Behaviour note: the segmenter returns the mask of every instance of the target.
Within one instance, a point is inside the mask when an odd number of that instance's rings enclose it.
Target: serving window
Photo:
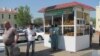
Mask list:
[[[77,30],[76,33],[77,31],[76,35],[78,36],[87,35],[89,34],[89,25],[85,25],[87,26],[77,26]]]
[[[50,27],[45,27],[45,34],[50,34]]]
[[[62,16],[61,15],[57,15],[53,17],[53,24],[62,25]]]
[[[45,26],[47,26],[51,24],[52,22],[52,16],[45,16]]]
[[[83,31],[84,26],[77,26],[76,36],[77,35],[78,36],[82,36],[84,33],[84,29]]]
[[[68,26],[64,27],[64,35],[70,36],[74,36],[74,26]]]

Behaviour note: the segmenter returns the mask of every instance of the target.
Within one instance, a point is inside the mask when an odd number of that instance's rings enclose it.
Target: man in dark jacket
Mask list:
[[[92,42],[93,32],[93,27],[94,26],[90,25],[90,48],[92,46]]]

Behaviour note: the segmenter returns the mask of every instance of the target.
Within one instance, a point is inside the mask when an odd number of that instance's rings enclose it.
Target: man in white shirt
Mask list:
[[[34,52],[35,42],[35,35],[36,35],[34,26],[31,22],[28,26],[27,30],[26,30],[28,42],[27,45],[27,56],[29,56],[29,51],[31,44],[32,46],[32,51],[31,56],[33,56]]]

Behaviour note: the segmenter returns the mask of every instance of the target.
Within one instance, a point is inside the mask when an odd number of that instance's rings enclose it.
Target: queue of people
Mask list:
[[[59,26],[56,24],[52,25],[51,24],[50,33],[51,44],[51,48],[52,50],[50,51],[55,51],[59,50],[58,48],[58,44],[59,40],[58,42],[59,38],[59,34],[60,36],[59,30],[60,32]]]
[[[4,41],[3,39],[5,46],[5,48],[6,56],[14,56],[14,52],[13,49],[15,45],[16,45],[19,38],[18,33],[17,33],[15,28],[11,25],[9,21],[5,21],[4,23],[5,31],[3,35]],[[35,29],[35,25],[31,23],[29,23],[27,28],[25,32],[27,33],[24,35],[28,36],[26,37],[28,41],[27,42],[26,55],[27,56],[29,56],[29,50],[31,45],[32,47],[32,51],[31,56],[34,56],[35,44],[35,37],[36,33]],[[52,53],[54,51],[58,51],[59,50],[58,46],[60,34],[60,29],[58,25],[56,24],[52,25],[51,24],[50,31],[50,35],[51,49]],[[93,33],[92,30],[93,32],[92,27],[90,24],[90,46],[91,48],[92,38]]]

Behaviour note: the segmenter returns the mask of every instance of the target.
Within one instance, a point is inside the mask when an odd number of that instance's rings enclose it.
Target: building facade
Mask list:
[[[17,26],[15,22],[16,16],[17,11],[14,9],[2,8],[0,8],[0,28],[3,28],[3,22],[6,21],[10,21],[10,22],[12,25],[17,27]]]
[[[100,31],[100,6],[97,6],[96,9],[96,30],[99,31]]]

